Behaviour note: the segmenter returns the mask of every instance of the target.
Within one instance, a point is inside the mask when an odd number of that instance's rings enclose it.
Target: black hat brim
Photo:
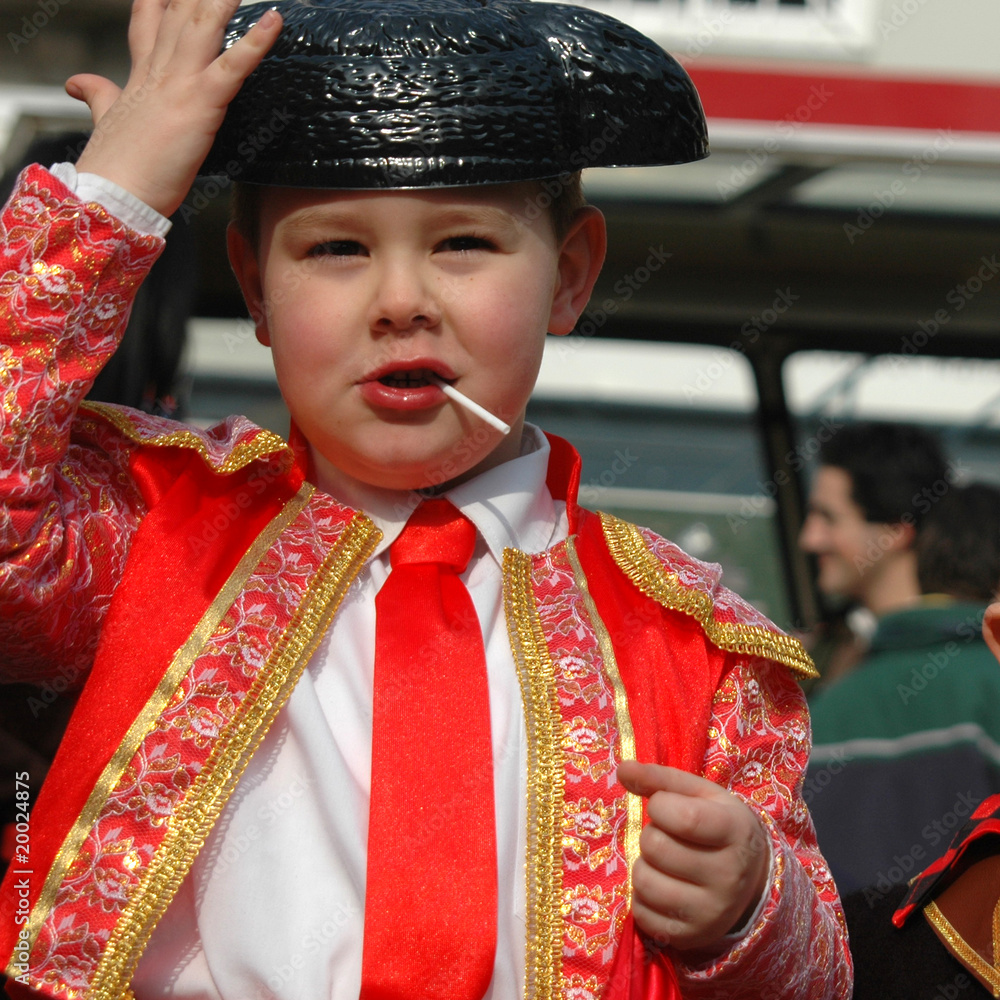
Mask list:
[[[708,154],[706,122],[696,90],[683,68],[657,44],[618,20],[587,8],[528,0],[282,0],[242,7],[230,22],[225,45],[231,45],[271,6],[281,12],[284,24],[279,39],[233,101],[201,172],[252,183],[342,189],[416,188],[512,182],[555,176],[589,167],[678,164],[699,159]]]

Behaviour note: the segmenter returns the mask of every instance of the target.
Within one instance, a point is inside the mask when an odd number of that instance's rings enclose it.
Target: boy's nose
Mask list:
[[[430,281],[412,269],[402,265],[384,267],[372,303],[370,318],[372,329],[380,331],[405,333],[413,330],[436,326],[440,320],[440,310]]]

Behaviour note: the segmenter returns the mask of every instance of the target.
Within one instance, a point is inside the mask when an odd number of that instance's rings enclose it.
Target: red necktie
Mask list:
[[[496,946],[497,888],[493,774],[486,664],[481,629],[472,600],[459,577],[472,553],[477,535],[474,526],[445,499],[421,503],[390,550],[392,570],[377,596],[372,764],[361,1000],[481,1000],[491,981]]]

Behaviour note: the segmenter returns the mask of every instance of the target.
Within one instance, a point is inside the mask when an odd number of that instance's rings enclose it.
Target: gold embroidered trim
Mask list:
[[[564,766],[562,748],[562,728],[553,667],[531,589],[531,559],[525,554],[508,548],[504,554],[504,605],[510,641],[518,673],[524,707],[528,750],[526,886],[527,893],[525,995],[537,1000],[562,1000],[562,979],[562,845],[561,824],[564,796]]]
[[[994,997],[1000,996],[1000,971],[986,961],[970,946],[965,941],[933,900],[924,909],[925,916],[958,958],[980,977],[991,989]]]
[[[81,408],[95,413],[118,428],[129,439],[141,445],[160,447],[182,447],[197,451],[209,467],[221,473],[232,473],[267,455],[282,451],[292,454],[289,446],[278,434],[262,429],[250,439],[239,443],[220,463],[213,459],[203,439],[191,430],[179,425],[177,430],[149,437],[140,434],[126,412],[115,406],[93,401],[81,403]]]
[[[642,535],[635,526],[606,513],[599,513],[610,552],[618,565],[642,592],[670,609],[690,615],[698,621],[713,644],[723,650],[768,658],[783,664],[802,677],[818,677],[815,666],[800,642],[791,636],[775,633],[762,627],[738,623],[717,622],[713,615],[714,603],[708,594],[683,584],[675,573],[669,573],[647,545]]]
[[[613,646],[607,628],[600,616],[578,557],[574,540],[571,536],[567,541],[567,552],[577,586],[581,593],[599,645],[605,670],[612,684],[614,695],[614,708],[620,743],[620,760],[636,759],[636,748],[634,731],[630,717],[627,694],[619,671]],[[642,826],[642,798],[627,791],[627,813],[624,848],[627,867],[626,898],[631,899],[632,889],[632,868],[640,853],[639,842]]]
[[[26,927],[30,949],[32,949],[43,924],[53,906],[60,885],[104,807],[107,799],[142,742],[170,701],[180,683],[257,565],[283,530],[296,518],[315,490],[306,483],[264,529],[244,555],[191,634],[177,652],[159,684],[131,726],[92,790],[80,814],[60,847]]]
[[[376,545],[381,533],[364,515],[356,514],[320,566],[266,664],[252,684],[233,719],[225,726],[206,764],[168,822],[167,831],[117,923],[103,952],[87,1000],[118,1000],[129,982],[153,931],[193,863],[253,753],[263,739],[322,638],[350,584]]]
[[[1000,900],[998,900],[994,907],[992,915],[992,959],[995,964],[1000,960]]]

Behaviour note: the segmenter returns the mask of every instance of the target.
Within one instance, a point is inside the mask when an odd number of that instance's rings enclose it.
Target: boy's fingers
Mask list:
[[[736,833],[733,813],[723,805],[705,798],[668,792],[664,792],[650,799],[647,807],[651,824],[672,838],[685,844],[711,850],[727,847],[731,844]]]
[[[134,66],[140,59],[147,59],[152,50],[166,9],[171,0],[133,0],[128,32],[128,43]]]
[[[90,109],[94,125],[98,124],[100,120],[117,99],[121,92],[119,88],[111,81],[99,76],[90,74],[77,74],[66,81],[65,87],[66,91],[71,97],[85,102]]]
[[[670,917],[679,922],[686,923],[700,916],[704,916],[704,905],[698,906],[698,902],[704,900],[704,895],[696,883],[687,882],[680,878],[664,877],[663,873],[643,860],[636,863],[633,873],[633,891],[636,899],[663,918]]]
[[[239,86],[257,66],[276,40],[280,33],[282,22],[281,16],[274,10],[267,10],[251,29],[231,47],[220,54],[216,61],[216,66],[231,80],[234,95]]]
[[[716,784],[698,775],[672,767],[653,764],[645,764],[634,761],[624,761],[619,764],[617,771],[618,780],[630,792],[646,797],[651,796],[658,792],[663,791],[705,798],[718,798],[727,793]]]
[[[224,27],[232,9],[238,5],[234,0],[170,0],[164,10],[149,57],[149,70],[158,76],[167,73],[197,71],[204,68],[218,54]]]
[[[172,4],[166,15],[173,22],[176,13],[179,21],[175,53],[181,64],[193,69],[199,69],[209,66],[219,55],[228,22],[240,6],[239,0],[173,0],[173,3],[188,3],[188,9],[175,11]]]
[[[714,850],[679,839],[651,822],[644,827],[640,838],[641,858],[648,867],[666,875],[694,885],[703,885],[710,881],[716,869],[714,862]]]
[[[739,815],[732,809],[733,799],[729,792],[705,778],[672,767],[623,761],[618,770],[618,778],[627,790],[648,798],[647,811],[652,825],[672,838],[688,844],[710,849],[726,847],[739,832]]]

